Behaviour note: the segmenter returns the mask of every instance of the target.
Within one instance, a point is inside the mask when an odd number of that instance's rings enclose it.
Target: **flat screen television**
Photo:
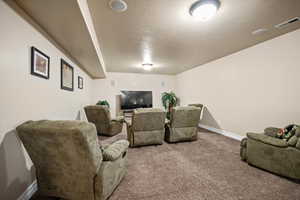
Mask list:
[[[152,91],[121,91],[121,109],[124,110],[129,110],[139,108],[151,108],[152,106]]]

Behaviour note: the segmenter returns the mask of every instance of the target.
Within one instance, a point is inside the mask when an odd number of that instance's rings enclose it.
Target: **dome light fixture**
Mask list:
[[[111,9],[117,12],[123,12],[127,10],[127,3],[125,1],[121,0],[111,0],[109,3],[109,7],[110,5]]]
[[[143,63],[142,65],[143,69],[147,71],[151,71],[153,67],[153,64],[151,63]]]
[[[192,5],[190,8],[190,15],[197,18],[202,21],[206,21],[212,18],[217,12],[220,7],[221,3],[219,0],[199,0],[192,4]]]

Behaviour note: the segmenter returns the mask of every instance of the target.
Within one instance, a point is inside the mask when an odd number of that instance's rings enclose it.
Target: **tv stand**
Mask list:
[[[131,110],[122,110],[124,118],[131,118],[133,113],[134,109],[129,109]]]

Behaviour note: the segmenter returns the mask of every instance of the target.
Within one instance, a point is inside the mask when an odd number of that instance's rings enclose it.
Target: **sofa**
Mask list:
[[[133,147],[149,145],[158,145],[163,144],[165,130],[164,129],[166,114],[163,110],[155,108],[140,108],[134,110],[131,119],[132,120],[126,121],[127,127],[127,136],[128,140],[130,143],[130,147]]]
[[[113,136],[121,132],[123,127],[124,117],[111,118],[110,110],[107,106],[99,105],[89,105],[91,106],[87,106],[84,108],[88,121],[96,125],[97,131],[99,135],[108,136]]]
[[[197,140],[198,132],[198,125],[200,120],[201,108],[200,108],[193,106],[185,106],[183,107],[174,107],[171,109],[170,120],[166,125],[165,140],[170,143],[174,142],[178,142],[191,141]]]
[[[279,130],[272,128],[267,128],[263,134],[253,133],[247,133],[247,138],[244,138],[241,142],[241,149],[240,154],[242,160],[252,165],[285,177],[300,180],[300,128],[297,128],[294,135],[288,139],[281,139],[274,137],[274,131]]]
[[[96,128],[94,124],[82,121],[53,121],[43,120],[41,121],[28,121],[16,128],[19,136],[35,166],[39,194],[43,196],[57,197],[57,198],[77,200],[104,200],[108,198],[121,181],[126,173],[126,169],[127,151],[129,143],[125,140],[119,140],[112,144],[105,147],[101,147],[98,141]]]

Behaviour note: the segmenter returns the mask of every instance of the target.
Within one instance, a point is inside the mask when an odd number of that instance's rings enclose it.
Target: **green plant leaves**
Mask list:
[[[172,92],[166,92],[162,93],[162,98],[161,96],[162,103],[164,107],[167,111],[167,117],[169,120],[170,116],[170,110],[169,108],[177,105],[178,104],[178,100],[179,100],[176,96],[174,92],[170,91]]]
[[[110,105],[107,100],[99,100],[96,105],[103,105],[108,106],[109,109],[110,107]]]

